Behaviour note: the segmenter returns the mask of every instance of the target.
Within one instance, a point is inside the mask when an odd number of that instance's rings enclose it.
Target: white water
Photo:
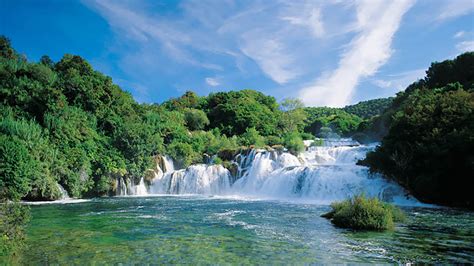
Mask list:
[[[151,185],[147,188],[142,179],[137,186],[127,184],[125,191],[120,191],[120,195],[178,194],[194,194],[292,200],[300,200],[316,202],[325,204],[337,200],[341,200],[359,193],[364,193],[368,196],[375,196],[386,201],[394,202],[401,205],[419,205],[418,201],[411,197],[406,196],[405,192],[398,184],[390,182],[378,175],[371,175],[366,167],[356,165],[356,161],[363,158],[368,151],[372,150],[375,146],[360,145],[349,139],[325,140],[325,145],[320,147],[311,147],[297,157],[287,152],[253,150],[246,154],[240,154],[236,156],[235,161],[238,165],[238,173],[234,178],[229,171],[220,165],[207,165],[203,164],[193,165],[185,169],[174,170],[172,159],[166,157],[164,171],[159,166]]]
[[[57,182],[57,187],[61,194],[61,198],[60,196],[59,200],[66,200],[70,199],[70,198],[66,190],[58,183]]]

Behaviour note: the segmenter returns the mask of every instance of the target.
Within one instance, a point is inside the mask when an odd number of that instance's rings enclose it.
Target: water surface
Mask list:
[[[130,263],[222,263],[283,264],[373,262],[385,263],[389,262],[474,263],[474,216],[467,211],[438,208],[404,208],[409,219],[406,224],[397,226],[395,232],[358,232],[337,228],[319,215],[330,210],[328,206],[289,203],[273,201],[252,201],[192,196],[168,196],[164,197],[131,197],[96,199],[91,201],[72,204],[53,204],[32,206],[32,220],[28,228],[28,249],[20,258],[21,263],[30,265],[45,264],[75,264],[94,263],[99,264]]]

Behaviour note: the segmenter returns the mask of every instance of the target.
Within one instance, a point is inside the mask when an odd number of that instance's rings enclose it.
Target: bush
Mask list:
[[[184,114],[187,127],[191,130],[201,130],[205,128],[210,123],[209,120],[206,115],[202,110],[188,108],[184,110]]]
[[[25,234],[24,233],[24,228],[29,220],[30,216],[29,207],[22,205],[17,202],[3,202],[0,206],[0,261],[2,261],[2,257],[11,258],[16,255],[17,255],[20,249],[24,247]]]
[[[200,155],[200,154],[193,150],[192,146],[188,143],[174,142],[168,146],[168,152],[171,157],[182,164],[181,166],[186,167],[194,163],[200,162],[202,159]]]
[[[32,176],[35,171],[37,165],[27,148],[26,144],[15,136],[10,136],[0,135],[0,198],[13,199],[17,200],[22,198],[30,191]]]
[[[362,195],[357,195],[352,198],[339,202],[331,203],[332,210],[321,216],[331,220],[332,223],[338,227],[345,228],[349,228],[359,230],[374,230],[378,231],[385,230],[394,230],[394,223],[403,221],[405,217],[402,211],[398,208],[387,203],[382,202],[376,198],[367,198]]]
[[[266,145],[271,146],[277,145],[281,145],[283,143],[283,139],[277,136],[267,136],[265,139],[265,141]]]
[[[253,127],[251,128],[247,128],[246,132],[241,135],[240,140],[240,144],[244,146],[249,146],[253,145],[258,148],[263,147],[265,144],[264,137],[262,137],[258,131]]]
[[[298,132],[291,132],[284,136],[284,145],[288,150],[291,153],[295,155],[296,155],[301,152],[304,151],[304,145],[303,141]]]
[[[305,140],[315,140],[315,136],[313,134],[305,132],[304,132],[300,134],[302,139]]]

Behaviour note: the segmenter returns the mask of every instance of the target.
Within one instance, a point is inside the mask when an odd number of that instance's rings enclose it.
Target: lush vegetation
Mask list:
[[[194,163],[207,162],[210,157],[217,154],[224,165],[239,150],[251,147],[263,148],[270,145],[280,149],[284,144],[295,154],[304,149],[302,138],[315,138],[303,130],[306,117],[301,101],[294,99],[285,99],[280,105],[274,98],[253,90],[245,90],[214,93],[203,98],[190,91],[179,97],[159,104],[138,104],[129,94],[113,83],[112,79],[93,69],[89,63],[79,56],[66,54],[59,62],[54,62],[47,56],[43,56],[39,62],[29,62],[12,48],[8,39],[1,36],[0,43],[0,198],[12,200],[52,200],[60,198],[59,184],[64,187],[71,197],[88,197],[115,194],[117,179],[124,178],[137,183],[152,166],[154,156],[161,154],[171,155],[182,168]]]
[[[372,171],[379,172],[401,184],[417,197],[425,201],[439,204],[474,208],[474,195],[471,190],[473,180],[474,164],[474,86],[474,52],[463,54],[452,60],[432,64],[428,70],[426,78],[410,85],[405,91],[398,94],[391,106],[377,121],[378,125],[387,124],[386,134],[380,145],[375,151],[368,154],[366,159],[359,163],[369,166]]]
[[[393,100],[393,96],[388,98],[383,98],[364,101],[358,103],[353,105],[348,105],[342,109],[348,113],[361,117],[365,119],[369,119],[375,116],[381,115],[391,104]]]
[[[321,107],[307,107],[303,109],[307,115],[304,131],[316,135],[316,136],[325,138],[332,137],[347,137],[352,135],[358,128],[363,119],[355,115],[349,113],[339,108]]]
[[[473,207],[473,197],[468,188],[473,170],[473,97],[474,53],[466,53],[453,60],[432,64],[425,79],[415,82],[394,98],[373,100],[342,108],[306,107],[297,99],[286,99],[279,103],[274,98],[253,90],[245,90],[213,93],[207,96],[199,96],[190,91],[181,96],[159,104],[138,104],[131,95],[113,83],[112,79],[95,70],[80,56],[66,55],[56,63],[44,55],[39,62],[29,62],[12,48],[7,38],[0,36],[0,199],[54,200],[60,197],[59,183],[72,197],[90,197],[114,194],[119,177],[137,183],[153,165],[155,156],[162,154],[171,155],[183,168],[193,163],[207,162],[214,154],[220,158],[214,161],[226,165],[240,149],[272,147],[278,149],[285,147],[295,155],[305,149],[302,140],[322,137],[351,136],[363,142],[383,139],[380,147],[360,163],[399,182],[420,199],[441,204]]]
[[[29,208],[25,206],[18,203],[10,202],[4,202],[0,204],[0,260],[4,261],[8,261],[14,259],[19,252],[25,245],[25,237],[24,228],[29,220],[30,219]]]
[[[402,222],[405,218],[404,213],[398,208],[393,205],[388,204],[381,201],[376,198],[368,198],[363,195],[357,195],[350,199],[339,202],[335,202],[331,204],[332,211],[322,215],[322,216],[331,220],[332,223],[338,227],[345,228],[349,228],[359,230],[393,230],[395,222]]]

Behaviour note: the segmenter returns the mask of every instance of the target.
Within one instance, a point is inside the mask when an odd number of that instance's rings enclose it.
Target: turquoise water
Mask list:
[[[51,264],[178,263],[193,264],[197,263],[282,264],[372,262],[407,262],[474,263],[474,215],[470,212],[449,209],[405,208],[408,218],[407,224],[397,226],[395,232],[358,232],[336,228],[319,215],[329,210],[329,206],[324,206],[267,201],[250,201],[202,197],[191,197],[149,197],[107,198],[72,204],[51,204],[32,206],[32,220],[28,228],[28,249],[21,255],[20,262],[27,265]]]

